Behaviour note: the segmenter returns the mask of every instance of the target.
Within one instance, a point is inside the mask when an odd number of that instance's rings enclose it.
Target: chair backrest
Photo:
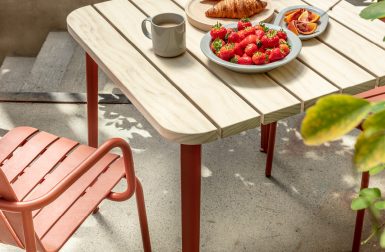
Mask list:
[[[6,164],[12,157],[16,149],[22,147],[31,136],[35,134],[39,130],[29,127],[19,127],[7,133],[3,138],[0,139],[0,198],[12,202],[16,202],[20,201],[12,187],[11,183],[15,176],[14,171]],[[24,248],[24,233],[22,217],[20,213],[4,211],[0,209],[0,242],[3,243],[19,247]],[[40,241],[37,241],[38,250],[43,252],[42,246]]]

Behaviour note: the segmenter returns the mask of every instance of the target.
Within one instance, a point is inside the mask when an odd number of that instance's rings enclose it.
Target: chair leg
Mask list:
[[[33,221],[32,212],[28,211],[26,212],[22,212],[22,217],[23,225],[25,240],[25,248],[27,252],[36,252],[37,250],[37,248],[35,234]]]
[[[100,208],[98,207],[96,207],[92,213],[93,214],[97,214],[99,212]]]
[[[360,251],[361,239],[362,232],[364,220],[365,210],[360,210],[358,211],[357,211],[355,228],[354,233],[353,243],[352,248],[352,252],[358,252]],[[369,184],[369,172],[365,172],[363,173],[362,174],[361,185],[361,189],[367,188]]]
[[[274,152],[275,142],[276,131],[276,127],[277,123],[275,122],[270,124],[269,125],[268,137],[267,152],[266,164],[265,175],[267,177],[271,177],[272,164]]]
[[[145,252],[151,252],[151,245],[149,232],[147,219],[145,205],[143,191],[142,186],[139,180],[136,177],[136,190],[135,192],[137,204],[137,208],[139,217],[141,232],[144,251]]]
[[[270,124],[265,125],[261,124],[261,144],[260,151],[264,153],[267,153],[268,141],[270,126]]]

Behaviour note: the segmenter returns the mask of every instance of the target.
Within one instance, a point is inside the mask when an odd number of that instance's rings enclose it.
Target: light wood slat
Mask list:
[[[303,48],[298,58],[304,63],[311,68],[327,79],[339,88],[340,88],[342,93],[355,94],[374,88],[376,84],[376,77],[370,74],[331,48],[318,40],[312,39],[307,41],[303,41]]]
[[[372,21],[363,19],[359,15],[361,8],[357,7],[346,1],[341,1],[329,12],[329,16],[361,35],[372,42],[385,49],[385,42],[382,40],[385,36],[385,22],[377,19]]]
[[[50,146],[48,148],[33,164],[25,169],[23,174],[12,184],[13,189],[19,199],[23,199],[44,177],[55,165],[65,157],[67,153],[75,147],[78,143],[69,139],[64,138],[60,138]]]
[[[120,156],[113,154],[107,154],[82,176],[66,191],[61,195],[53,202],[47,206],[42,209],[34,218],[35,226],[35,231],[38,237],[43,237],[48,231],[55,223],[71,206],[82,194],[101,173],[115,160]]]
[[[230,136],[239,132],[259,126],[260,120],[260,115],[241,98],[225,85],[209,71],[205,67],[198,63],[196,59],[188,53],[182,55],[174,58],[164,58],[156,56],[153,52],[152,47],[152,41],[146,38],[141,29],[141,22],[145,17],[136,7],[124,0],[119,2],[124,4],[125,10],[120,9],[119,5],[115,9],[111,8],[109,12],[103,10],[103,4],[97,5],[104,13],[115,27],[149,59],[162,72],[196,104],[222,129],[222,137]],[[130,13],[129,17],[125,13]]]
[[[34,128],[28,127],[17,127],[3,136],[0,140],[0,164],[24,141],[33,134],[37,132],[38,130]]]
[[[92,7],[84,7],[73,12],[67,17],[68,30],[75,39],[93,58],[115,84],[119,85],[120,89],[127,95],[129,99],[159,133],[165,138],[172,141],[188,144],[198,144],[212,141],[217,139],[219,135],[217,128],[200,112],[175,88],[153,67],[142,57],[142,55],[114,30],[111,27],[103,18],[96,14]]]
[[[59,138],[54,135],[44,132],[39,132],[30,139],[29,139],[25,145],[20,148],[20,150],[16,150],[13,154],[13,156],[1,167],[7,177],[8,181],[12,181],[32,162],[37,156],[43,152],[45,148]]]
[[[292,76],[287,76],[287,78],[282,78],[283,76],[275,69],[267,74],[270,76],[297,97],[303,102],[303,107],[306,108],[310,105],[314,103],[314,100],[322,96],[338,91],[338,89],[329,82],[310,69],[305,69],[308,67],[301,67],[303,66],[294,68],[297,70],[301,70],[301,72],[290,72],[295,75],[296,80],[294,83]],[[296,59],[292,65],[302,65]],[[184,3],[184,0],[175,0],[181,5]],[[142,0],[138,6],[142,8]],[[202,36],[198,36],[198,40],[200,41]],[[196,43],[199,45],[199,42],[193,42]]]
[[[375,75],[379,78],[379,85],[385,85],[385,66],[384,62],[385,56],[385,51],[355,33],[337,22],[333,20],[330,20],[328,29],[324,33],[319,36],[319,39],[328,45],[334,48],[341,53],[362,67],[369,71]]]
[[[78,227],[87,217],[93,210],[95,206],[99,205],[101,201],[105,198],[115,185],[119,182],[120,178],[124,175],[124,168],[123,159],[119,159],[111,165],[111,167],[102,175],[98,179],[87,191],[84,195],[77,200],[74,204],[55,224],[53,228],[42,238],[42,242],[48,251],[55,251],[63,246],[66,241],[77,229],[73,227]]]
[[[274,7],[276,11],[279,11],[287,7],[293,6],[296,5],[309,5],[304,2],[300,0],[269,0],[272,2],[272,6]]]
[[[309,68],[297,60],[295,60],[281,67],[274,69],[267,74],[275,80],[280,83],[302,100],[304,108],[305,109],[314,104],[315,100],[323,96],[340,91],[329,82]]]
[[[304,0],[306,3],[319,8],[325,11],[328,11],[330,9],[339,2],[345,0]],[[286,0],[282,0],[284,1]]]
[[[378,85],[385,85],[385,64],[382,62],[385,57],[385,51],[380,48],[337,22],[330,18],[327,30],[317,38],[320,40],[363,68],[373,74],[378,78]],[[287,6],[302,3],[298,0],[272,0],[277,11],[279,11]]]
[[[194,28],[188,23],[186,23],[186,31],[187,47],[192,54],[196,57],[208,68],[214,73],[221,78],[221,80],[237,92],[254,107],[263,114],[263,123],[269,123],[296,114],[300,112],[300,102],[288,92],[265,75],[255,74],[251,75],[236,73],[223,68],[215,64],[210,63],[208,59],[204,56],[200,49],[199,43],[204,33]],[[95,5],[99,10],[116,24],[119,22],[123,22],[122,26],[126,25],[141,27],[137,24],[146,17],[137,10],[133,10],[133,6],[127,1],[115,1],[111,2],[107,2]],[[140,0],[134,2],[149,15],[154,15],[161,12],[169,12],[178,13],[184,16],[184,11],[179,7],[170,1],[149,1]],[[131,12],[132,21],[124,14],[128,12]],[[134,36],[137,36],[136,32],[133,32]],[[132,17],[133,13],[138,14]],[[137,33],[142,33],[138,29]],[[131,25],[136,22],[136,25]]]

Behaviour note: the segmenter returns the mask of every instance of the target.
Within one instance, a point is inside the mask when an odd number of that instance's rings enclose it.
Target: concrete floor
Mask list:
[[[277,135],[276,154],[274,159],[273,178],[269,179],[264,177],[265,154],[259,152],[260,133],[259,129],[247,131],[239,135],[208,144],[203,146],[202,189],[201,251],[350,251],[355,218],[355,213],[350,210],[350,201],[359,187],[360,175],[354,171],[351,162],[352,152],[355,136],[358,132],[354,132],[341,140],[318,148],[305,146],[302,142],[298,131],[302,117],[301,115],[279,122]],[[178,145],[163,140],[136,110],[132,105],[109,105],[100,107],[100,136],[102,141],[110,137],[120,136],[128,141],[133,149],[137,175],[143,183],[150,227],[153,251],[180,251],[181,238],[180,231],[180,195],[179,150]],[[135,203],[134,199],[122,203],[105,202],[101,205],[100,214],[89,217],[61,251],[141,251],[141,241]],[[2,103],[0,107],[0,136],[13,127],[23,125],[30,125],[60,135],[86,142],[85,106],[80,105],[20,104]],[[384,176],[378,175],[371,179],[371,185],[376,186],[384,183]],[[363,251],[380,251],[374,241],[363,247]],[[17,251],[19,250],[1,245],[0,251]],[[370,226],[367,220],[364,238],[370,233]],[[122,189],[124,185],[119,185],[117,189]]]

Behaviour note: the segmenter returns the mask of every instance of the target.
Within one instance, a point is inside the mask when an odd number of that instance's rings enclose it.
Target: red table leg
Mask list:
[[[273,123],[271,123],[269,128],[268,135],[267,155],[266,162],[266,168],[265,173],[266,177],[270,177],[271,176],[272,164],[274,152],[275,141],[276,131],[276,127],[277,123],[275,122]]]
[[[98,66],[94,60],[86,53],[86,68],[87,90],[87,107],[88,129],[88,145],[92,147],[98,147]]]
[[[355,228],[353,242],[352,248],[352,252],[358,252],[360,251],[361,239],[362,232],[364,220],[365,210],[361,210],[357,211]],[[367,188],[369,184],[369,172],[365,172],[363,173],[362,174],[361,185],[361,189]]]
[[[261,124],[261,146],[260,151],[264,153],[267,153],[268,144],[269,132],[270,128],[270,124],[265,125]]]
[[[201,145],[181,145],[181,191],[182,213],[182,252],[198,252],[200,245],[200,204],[201,182]]]

